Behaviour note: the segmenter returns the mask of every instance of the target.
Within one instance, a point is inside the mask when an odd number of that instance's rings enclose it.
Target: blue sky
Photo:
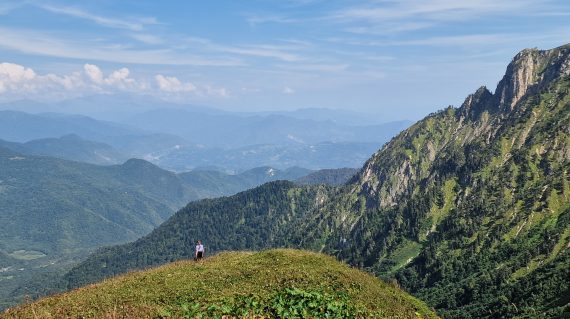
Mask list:
[[[26,98],[42,101],[54,101],[104,93],[116,93],[149,96],[171,101],[212,106],[235,111],[284,110],[311,107],[339,108],[371,113],[386,119],[417,119],[444,106],[460,104],[466,96],[483,84],[494,90],[508,63],[517,52],[528,47],[551,48],[570,42],[570,2],[539,0],[401,0],[326,1],[322,0],[180,1],[109,1],[0,1],[0,102]]]

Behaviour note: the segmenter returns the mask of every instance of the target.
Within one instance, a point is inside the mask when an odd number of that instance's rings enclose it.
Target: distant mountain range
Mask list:
[[[374,143],[363,143],[349,142],[337,143],[323,142],[323,143],[304,145],[305,144],[282,145],[266,144],[246,146],[234,149],[207,148],[192,146],[181,146],[162,154],[148,154],[146,159],[162,167],[176,171],[186,171],[191,169],[210,166],[223,168],[232,171],[239,171],[244,169],[266,165],[282,169],[289,167],[298,166],[313,169],[344,167],[357,167],[377,149],[378,145]]]
[[[328,120],[317,120],[279,115],[274,114],[245,116],[231,113],[211,114],[173,109],[159,109],[139,114],[123,121],[125,123],[133,127],[180,136],[194,143],[213,147],[232,148],[237,148],[255,144],[296,145],[301,144],[305,145],[326,142],[338,142],[383,143],[410,124],[410,121],[404,121],[373,125],[348,125]]]
[[[0,140],[0,146],[23,154],[30,155],[50,156],[59,158],[100,165],[109,165],[121,163],[128,159],[127,155],[120,152],[108,144],[86,140],[74,134],[65,135],[60,138],[46,138],[28,141],[24,143],[10,142]]]
[[[126,154],[143,154],[172,148],[176,145],[189,143],[180,137],[158,133],[150,133],[146,131],[111,122],[96,120],[87,116],[52,113],[31,114],[17,111],[0,111],[0,139],[5,141],[22,143],[40,139],[57,138],[68,135],[75,135],[87,140],[107,144]],[[65,141],[49,141],[53,143],[60,142],[59,147],[63,147],[65,142],[73,147],[87,147],[87,145],[79,146],[80,141],[69,138]],[[46,140],[32,144],[45,144]],[[32,150],[36,147],[25,147]],[[42,147],[44,152],[48,147]],[[55,153],[55,149],[49,152]]]
[[[145,159],[170,170],[182,172],[201,167],[217,167],[223,171],[238,172],[261,166],[270,166],[282,169],[297,166],[313,169],[345,167],[358,167],[383,143],[405,126],[407,122],[399,122],[370,126],[349,126],[336,124],[331,121],[324,122],[280,116],[249,116],[230,114],[193,113],[177,110],[162,110],[141,114],[129,125],[97,120],[84,116],[49,113],[34,114],[12,111],[0,111],[0,145],[25,154],[50,156],[96,164],[118,164],[131,157]],[[141,128],[134,127],[136,121]]]

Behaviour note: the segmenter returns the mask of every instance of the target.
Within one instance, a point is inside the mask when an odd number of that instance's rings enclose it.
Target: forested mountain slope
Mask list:
[[[101,249],[66,275],[66,280],[73,287],[134,269],[157,265],[176,260],[192,258],[195,241],[201,238],[206,244],[207,254],[224,250],[257,250],[274,246],[287,246],[286,238],[290,221],[298,219],[329,198],[330,188],[325,186],[313,187],[297,187],[292,182],[276,181],[229,197],[203,200],[190,203],[184,208],[177,212],[174,216],[151,233],[133,243]]]
[[[296,180],[296,183],[303,185],[316,185],[320,184],[333,185],[342,185],[349,181],[359,170],[352,168],[340,168],[338,169],[323,169],[307,175]]]
[[[354,199],[343,206],[331,202],[330,211],[335,212],[327,221],[310,224],[307,229],[334,223],[334,236],[322,236],[328,226],[312,231],[316,239],[326,240],[325,250],[362,267],[366,267],[380,275],[397,277],[400,283],[435,307],[446,318],[530,316],[540,318],[568,315],[568,269],[568,253],[570,229],[570,179],[568,175],[570,154],[570,45],[547,51],[524,50],[514,58],[493,95],[483,87],[467,98],[460,109],[448,108],[421,121],[393,140],[367,162],[348,192]],[[345,247],[339,247],[338,242],[346,240]],[[355,207],[366,207],[359,212]],[[550,278],[544,282],[537,278]],[[344,222],[338,219],[344,214]]]
[[[0,217],[0,249],[8,252],[19,249],[36,250],[49,254],[75,251],[104,244],[129,240],[145,234],[161,223],[186,201],[196,198],[178,179],[176,175],[141,160],[130,160],[122,165],[104,167],[46,157],[21,155],[5,150],[0,156],[1,169],[0,173],[1,189],[0,205],[2,213]]]
[[[96,280],[108,275],[188,256],[191,242],[201,237],[212,250],[237,249],[256,249],[273,246],[301,247],[325,252],[384,277],[396,277],[399,283],[434,307],[444,318],[562,318],[569,315],[568,259],[570,243],[570,77],[570,44],[551,50],[524,50],[513,59],[494,93],[483,87],[468,97],[460,108],[449,107],[420,121],[393,139],[374,155],[348,184],[340,188],[295,187],[291,184],[273,183],[229,198],[191,203],[150,235],[134,243],[100,251],[67,275],[70,285]]]

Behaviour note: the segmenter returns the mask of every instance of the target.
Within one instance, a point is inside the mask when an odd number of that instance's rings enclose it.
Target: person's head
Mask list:
[[[199,246],[201,244],[201,240],[198,240],[197,243]]]

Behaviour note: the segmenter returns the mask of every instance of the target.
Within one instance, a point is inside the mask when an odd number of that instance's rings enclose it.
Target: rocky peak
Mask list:
[[[485,111],[491,111],[492,107],[493,94],[484,86],[482,86],[474,93],[469,95],[465,100],[460,109],[460,115],[470,119],[475,120],[479,118],[481,114]]]
[[[503,78],[499,83],[495,92],[495,97],[500,109],[506,111],[512,111],[525,94],[529,92],[533,93],[540,89],[546,84],[555,79],[562,76],[568,76],[570,73],[570,44],[550,50],[526,49],[517,54],[509,65]]]

